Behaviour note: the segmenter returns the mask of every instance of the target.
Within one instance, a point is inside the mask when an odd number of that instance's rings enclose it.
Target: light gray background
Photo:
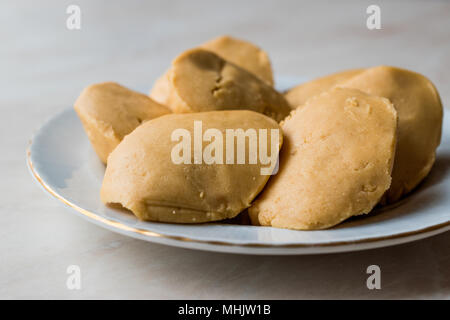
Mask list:
[[[329,2],[275,1],[72,1],[0,1],[0,151],[0,298],[179,298],[258,299],[319,298],[450,298],[450,232],[411,244],[362,252],[318,256],[260,257],[200,252],[157,245],[124,237],[91,224],[71,214],[56,200],[45,194],[33,181],[26,169],[25,150],[32,133],[48,118],[72,104],[83,87],[98,81],[113,80],[135,89],[146,92],[179,52],[211,38],[225,33],[251,40],[269,51],[276,74],[314,77],[343,69],[384,64],[400,66],[423,73],[436,84],[445,105],[450,103],[450,1],[337,1]],[[370,31],[365,27],[367,5],[377,3],[382,9],[382,30]],[[66,30],[66,9],[69,4],[78,4],[82,11],[82,28],[79,32]],[[366,287],[366,267],[377,263],[382,269],[382,291],[369,291]],[[66,267],[72,264],[80,265],[82,273],[82,291],[69,291],[66,287]]]

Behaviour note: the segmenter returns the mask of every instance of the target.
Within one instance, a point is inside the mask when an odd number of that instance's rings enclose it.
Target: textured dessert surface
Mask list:
[[[249,210],[252,223],[284,228],[308,230],[328,228],[352,216],[370,212],[390,186],[392,163],[394,158],[397,126],[397,114],[393,106],[387,99],[369,95],[358,90],[337,88],[310,99],[304,106],[296,110],[281,124],[286,140],[280,156],[280,167],[277,175],[273,176],[264,190]]]

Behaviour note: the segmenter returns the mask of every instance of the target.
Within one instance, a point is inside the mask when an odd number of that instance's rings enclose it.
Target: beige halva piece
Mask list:
[[[182,141],[178,139],[172,139],[172,135],[181,129],[186,130],[191,138],[188,145],[195,144],[194,121],[201,121],[204,134],[208,129],[219,130],[225,138],[225,129],[255,129],[258,133],[260,129],[279,129],[279,125],[273,119],[252,111],[214,111],[198,113],[166,115],[147,122],[140,126],[125,138],[110,155],[101,190],[101,198],[104,203],[119,204],[130,210],[139,218],[143,220],[183,223],[196,223],[221,220],[234,217],[243,210],[248,207],[267,182],[269,175],[261,175],[261,168],[266,167],[258,160],[256,164],[230,164],[210,163],[194,163],[194,147],[187,154],[190,163],[174,161],[172,153],[185,155],[175,147]],[[282,133],[277,138],[280,148],[282,143]],[[205,151],[210,142],[203,142],[203,153]],[[245,143],[245,151],[248,157],[249,144]],[[270,146],[271,135],[267,140]],[[274,153],[278,156],[279,148]],[[224,149],[227,143],[223,141]],[[227,154],[225,149],[223,155]]]
[[[280,156],[279,173],[271,177],[267,186],[248,211],[254,224],[293,229],[311,230],[331,227],[352,216],[370,212],[390,185],[396,141],[397,117],[395,109],[388,99],[366,94],[358,90],[337,88],[310,99],[303,107],[295,110],[281,125],[284,135],[284,144]]]
[[[262,113],[278,121],[284,119],[290,112],[289,104],[281,94],[251,73],[209,51],[201,49],[193,49],[185,52],[175,59],[168,74],[169,92],[165,103],[174,113],[186,113],[219,110],[236,110],[241,109],[250,110]]]
[[[154,101],[147,96],[128,89],[116,83],[109,82],[92,85],[84,89],[76,101],[74,107],[82,122],[84,128],[92,145],[102,162],[106,163],[109,155],[125,136],[131,132],[143,122],[171,112],[170,110]]]
[[[362,72],[365,69],[353,69],[336,73],[315,79],[311,81],[298,85],[292,88],[285,93],[285,97],[288,101],[292,109],[294,109],[305,104],[306,101],[310,98],[333,88],[343,82],[344,82],[358,74]]]
[[[199,46],[202,48],[211,51],[228,61],[235,64],[244,69],[252,73],[271,86],[273,86],[273,74],[271,64],[267,53],[255,45],[249,42],[228,36],[219,36]],[[167,98],[169,94],[169,90],[168,70],[155,83],[151,91],[150,95],[154,100],[166,105]]]
[[[341,86],[359,89],[368,93],[388,98],[393,104],[398,114],[398,138],[397,148],[392,175],[392,185],[382,201],[384,203],[391,203],[396,201],[416,187],[429,173],[435,160],[436,149],[440,143],[441,135],[443,112],[441,101],[438,92],[432,83],[424,76],[414,72],[398,68],[386,66],[379,66],[368,69],[345,82],[340,84]]]
[[[271,64],[268,54],[263,50],[250,42],[238,39],[226,35],[218,37],[207,42],[200,46],[202,48],[213,52],[230,62],[235,64],[244,69],[252,73],[265,82],[273,87],[274,82]]]

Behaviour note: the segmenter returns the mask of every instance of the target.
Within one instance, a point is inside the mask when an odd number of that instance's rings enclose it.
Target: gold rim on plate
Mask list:
[[[151,238],[161,238],[184,242],[189,242],[203,244],[225,246],[235,247],[274,248],[302,248],[325,247],[336,247],[369,243],[404,238],[422,234],[438,230],[450,225],[450,221],[413,231],[405,232],[389,236],[374,237],[351,241],[343,241],[313,244],[263,244],[254,244],[250,243],[238,244],[220,241],[201,240],[178,236],[167,235],[147,230],[128,226],[120,222],[108,219],[82,208],[67,200],[47,185],[36,171],[31,160],[31,150],[32,140],[30,140],[27,152],[27,163],[34,177],[45,190],[54,197],[66,205],[74,209],[78,212],[87,217],[101,223],[120,230],[138,234]]]

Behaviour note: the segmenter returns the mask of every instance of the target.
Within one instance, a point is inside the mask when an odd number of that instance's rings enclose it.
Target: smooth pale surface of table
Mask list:
[[[450,298],[450,232],[410,244],[362,252],[316,256],[279,257],[230,255],[167,247],[128,238],[93,225],[71,214],[56,200],[45,194],[32,180],[26,168],[25,150],[32,133],[47,119],[59,111],[72,105],[82,88],[94,82],[113,80],[145,93],[179,52],[221,34],[229,34],[252,40],[270,53],[277,74],[315,77],[343,69],[386,64],[412,69],[429,77],[439,89],[444,106],[450,104],[450,3],[435,1],[382,2],[350,1],[341,2],[261,1],[240,1],[181,1],[41,1],[37,3],[6,1],[0,2],[0,106],[1,110],[0,125],[0,298],[141,298],[238,299],[421,298]],[[81,30],[69,31],[66,27],[66,8],[71,4],[79,5],[82,13]],[[380,4],[382,30],[366,29],[366,7],[373,3]],[[381,267],[382,290],[368,290],[366,268],[373,263]],[[68,290],[66,269],[70,264],[81,267],[81,290]]]

